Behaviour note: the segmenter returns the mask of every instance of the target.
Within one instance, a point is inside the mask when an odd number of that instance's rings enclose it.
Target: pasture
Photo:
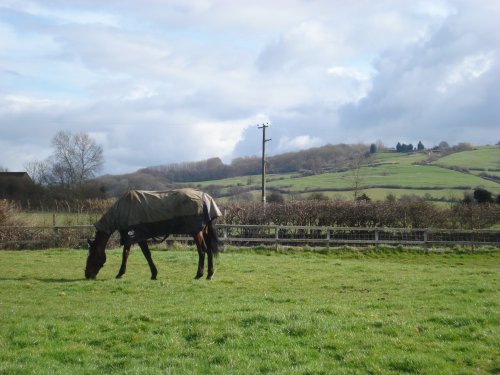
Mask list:
[[[159,270],[158,281],[149,281],[149,268],[136,246],[132,252],[127,273],[121,281],[113,279],[120,265],[120,250],[108,250],[108,260],[96,281],[83,280],[86,250],[0,251],[0,374],[63,374],[134,373],[191,374],[195,373],[236,374],[261,373],[283,374],[378,373],[441,373],[483,374],[499,372],[500,322],[500,253],[424,254],[420,252],[380,251],[319,254],[312,252],[233,251],[221,254],[217,261],[214,281],[194,280],[197,258],[195,251],[153,251],[153,257]]]
[[[500,193],[500,188],[498,182],[482,178],[478,174],[485,171],[492,175],[498,174],[499,147],[483,147],[476,150],[456,153],[440,158],[431,164],[426,165],[414,164],[424,162],[428,159],[428,155],[424,153],[415,153],[407,154],[388,152],[375,153],[373,163],[362,166],[359,171],[360,188],[373,200],[384,200],[389,193],[397,197],[404,195],[415,195],[428,200],[440,200],[463,199],[465,192],[469,192],[480,186],[489,190],[495,195]],[[267,185],[270,189],[274,189],[295,196],[307,197],[311,192],[320,191],[330,198],[339,199],[352,199],[353,193],[353,170],[337,172],[330,172],[304,176],[298,173],[269,174]],[[237,194],[237,190],[254,192],[254,198],[258,199],[257,193],[260,188],[260,176],[242,176],[194,183],[189,183],[185,185],[195,185],[202,190],[210,186],[217,186],[221,193],[231,196]],[[470,169],[470,173],[458,170],[451,170],[450,167]]]
[[[449,166],[455,166],[473,169],[476,170],[500,170],[500,151],[499,147],[493,146],[483,147],[475,150],[456,153],[443,157],[436,161],[435,164]]]

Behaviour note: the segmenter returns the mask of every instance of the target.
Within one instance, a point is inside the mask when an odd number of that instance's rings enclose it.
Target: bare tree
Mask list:
[[[357,153],[353,158],[350,163],[351,171],[351,185],[353,190],[354,200],[358,200],[357,199],[359,195],[362,190],[363,177],[361,173],[361,168],[363,164],[364,159],[362,153]]]
[[[67,187],[81,186],[87,180],[95,177],[96,173],[102,169],[103,163],[103,152],[102,147],[95,142],[87,133],[78,133],[74,134],[64,131],[60,131],[54,137],[52,141],[52,145],[54,149],[53,155],[48,159],[51,166],[51,171],[52,179],[58,184]]]
[[[25,170],[31,178],[36,184],[41,185],[47,184],[48,180],[48,177],[50,173],[50,167],[47,161],[41,161],[35,160],[25,163],[24,166]]]

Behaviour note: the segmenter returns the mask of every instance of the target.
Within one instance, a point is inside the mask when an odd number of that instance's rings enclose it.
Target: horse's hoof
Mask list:
[[[151,280],[157,280],[156,274],[155,276],[151,276]]]
[[[203,275],[204,274],[198,274],[195,276],[195,280],[196,280],[200,279]]]
[[[122,275],[118,275],[114,278],[119,279],[123,278],[122,277]]]
[[[213,276],[214,275],[208,275],[206,279],[208,280],[212,280]]]

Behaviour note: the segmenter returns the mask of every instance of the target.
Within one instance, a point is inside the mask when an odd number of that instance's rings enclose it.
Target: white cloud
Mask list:
[[[317,137],[312,137],[309,135],[301,135],[293,138],[286,136],[280,138],[277,148],[277,151],[281,152],[294,151],[314,147],[318,146],[323,144],[323,140]]]
[[[88,11],[84,9],[72,9],[68,7],[59,8],[46,6],[46,4],[34,1],[18,0],[8,0],[4,6],[38,17],[48,18],[57,23],[68,23],[91,24],[100,24],[110,26],[118,26],[119,23],[115,15],[103,12],[98,10]]]
[[[260,153],[259,133],[253,126],[271,120],[269,154],[328,143],[384,141],[403,136],[408,140],[423,132],[429,141],[454,140],[472,133],[465,131],[473,124],[484,131],[474,133],[473,143],[490,142],[492,123],[498,126],[500,69],[498,62],[500,41],[497,29],[500,7],[496,2],[471,2],[467,0],[421,0],[409,3],[389,0],[352,2],[321,0],[306,3],[301,0],[237,2],[223,0],[153,1],[144,4],[131,0],[50,0],[4,0],[0,9],[0,129],[2,133],[0,160],[9,160],[9,169],[23,168],[7,153],[19,152],[18,143],[29,144],[31,149],[45,150],[58,129],[90,132],[103,145],[106,159],[105,172],[122,173],[146,166],[220,156],[226,159]]]
[[[445,93],[452,88],[476,79],[480,77],[492,68],[494,61],[494,51],[466,56],[458,63],[450,67],[442,83],[437,86],[437,92]]]
[[[53,105],[49,100],[41,98],[36,98],[24,96],[16,95],[7,95],[0,99],[0,113],[3,112],[9,113],[16,112],[22,112],[32,110],[36,110],[45,109]]]
[[[327,70],[328,74],[340,77],[344,77],[353,79],[359,81],[366,81],[370,79],[371,77],[367,74],[359,70],[353,68],[337,66],[336,67],[332,67]]]

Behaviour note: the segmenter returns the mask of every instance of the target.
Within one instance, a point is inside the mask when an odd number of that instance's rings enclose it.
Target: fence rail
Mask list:
[[[218,224],[219,237],[224,246],[229,244],[250,246],[260,244],[290,246],[319,246],[324,247],[344,245],[376,245],[430,246],[437,245],[452,246],[456,245],[475,246],[487,245],[500,247],[500,230],[459,230],[424,228],[392,228],[372,227],[368,228],[350,227],[252,225],[242,225]],[[80,247],[85,246],[85,239],[93,237],[95,229],[92,225],[76,225],[78,226],[0,227],[0,248],[36,248],[59,247]],[[172,235],[165,241],[170,242],[174,241],[191,242],[193,238],[183,235]],[[116,232],[111,239],[111,246],[116,246],[120,242]]]

